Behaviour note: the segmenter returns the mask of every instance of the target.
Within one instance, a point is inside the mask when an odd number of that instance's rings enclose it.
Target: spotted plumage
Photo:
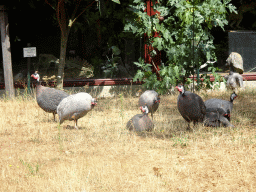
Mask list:
[[[64,120],[70,120],[70,121],[74,120],[75,124],[75,128],[78,129],[77,124],[78,119],[86,115],[90,110],[94,108],[94,107],[97,103],[95,98],[92,98],[90,94],[83,92],[79,92],[81,93],[74,94],[67,97],[63,99],[60,103],[57,108],[57,112],[59,116],[60,125],[61,124],[62,124]]]
[[[53,113],[54,119],[55,122],[55,114],[57,114],[57,107],[62,100],[69,95],[69,94],[63,91],[52,88],[42,86],[40,83],[40,76],[37,71],[35,73],[30,76],[35,79],[37,81],[36,88],[36,99],[39,106],[41,108],[46,112]]]
[[[201,97],[194,93],[192,93],[189,91],[185,91],[183,85],[178,85],[176,87],[180,93],[178,97],[177,102],[178,109],[181,115],[188,123],[188,130],[190,127],[190,122],[192,121],[194,124],[198,122],[203,122],[205,114],[206,114],[206,108],[203,101]]]
[[[153,90],[149,90],[145,91],[140,97],[139,100],[139,106],[147,106],[149,111],[150,114],[151,112],[151,116],[153,120],[153,113],[158,109],[160,101],[160,98],[157,92]]]
[[[224,127],[235,127],[229,122],[228,118],[230,117],[230,112],[229,110],[225,111],[221,108],[206,108],[206,113],[204,121],[204,125],[208,127],[220,127],[221,123]]]
[[[141,106],[140,108],[143,113],[144,114],[138,114],[134,116],[128,121],[127,126],[126,126],[128,130],[133,131],[139,132],[144,131],[151,131],[154,127],[154,125],[150,118],[148,117],[148,113],[149,111],[147,106]]]
[[[230,101],[219,99],[213,98],[205,101],[205,104],[206,108],[222,108],[225,112],[226,114],[229,109],[230,113],[231,114],[233,107],[233,102],[234,100],[237,96],[238,95],[234,92],[233,92],[230,97]],[[230,121],[230,118],[227,119]]]

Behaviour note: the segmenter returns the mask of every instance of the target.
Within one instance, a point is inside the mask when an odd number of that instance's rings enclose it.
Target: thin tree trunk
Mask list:
[[[66,56],[66,52],[68,37],[68,32],[64,33],[67,35],[62,35],[61,37],[61,41],[60,56],[60,60],[58,68],[57,81],[57,87],[58,89],[62,89],[63,88],[64,72],[65,62]]]
[[[73,24],[76,20],[86,9],[84,9],[76,18],[75,16],[76,14],[81,1],[81,0],[76,1],[74,10],[71,17],[67,19],[66,15],[65,4],[66,1],[62,0],[58,0],[58,6],[57,4],[56,14],[57,18],[61,31],[61,41],[60,56],[60,60],[58,68],[57,81],[57,87],[58,89],[62,89],[63,88],[64,72],[65,63],[66,55],[66,51],[68,38],[70,31],[71,28]],[[90,4],[92,4],[96,1],[94,1]]]
[[[60,56],[60,60],[58,68],[57,81],[57,87],[58,89],[62,89],[63,88],[64,72],[65,63],[66,53],[67,44],[69,32],[70,27],[68,26],[67,21],[65,9],[65,3],[63,0],[59,0],[58,3],[57,9],[56,11],[57,17],[61,31],[61,37]]]

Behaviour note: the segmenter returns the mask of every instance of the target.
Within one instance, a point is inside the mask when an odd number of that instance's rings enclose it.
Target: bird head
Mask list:
[[[146,114],[148,114],[149,111],[147,106],[140,106],[141,111]]]
[[[156,97],[158,98],[154,99],[154,103],[160,103],[160,97]]]
[[[176,89],[182,94],[185,92],[184,87],[183,85],[180,84],[174,88],[178,88]]]
[[[234,92],[233,92],[230,97],[230,101],[233,102],[233,100],[237,97],[239,96]]]
[[[30,76],[32,77],[39,82],[40,78],[39,73],[38,75],[38,71],[34,71],[36,72]]]
[[[229,108],[226,113],[225,112],[224,117],[229,117],[230,119],[231,116]]]
[[[234,73],[233,71],[230,71],[229,74],[230,75],[232,76]]]
[[[93,106],[97,105],[97,98],[92,98],[91,105]]]

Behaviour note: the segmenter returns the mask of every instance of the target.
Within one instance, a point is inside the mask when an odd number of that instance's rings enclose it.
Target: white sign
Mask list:
[[[26,48],[23,48],[23,56],[26,57],[36,57],[36,47],[30,47]]]

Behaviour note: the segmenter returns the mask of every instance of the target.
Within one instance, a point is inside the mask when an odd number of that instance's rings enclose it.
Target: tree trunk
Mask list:
[[[9,29],[9,25],[8,21],[7,14],[5,11],[5,9],[4,5],[1,5],[0,8],[0,25],[2,49],[4,75],[5,87],[6,95],[10,97],[10,98],[14,98],[15,94],[14,86],[13,82],[12,63],[11,57],[10,42]]]
[[[67,44],[70,28],[70,27],[73,26],[68,24],[66,19],[65,5],[65,1],[58,0],[58,5],[57,12],[56,12],[59,24],[61,31],[61,40],[60,55],[60,59],[58,68],[57,81],[57,88],[59,89],[63,89],[64,72],[66,53]]]
[[[57,81],[57,88],[59,89],[63,89],[64,72],[65,62],[66,56],[66,52],[68,37],[68,32],[63,32],[66,34],[61,36],[61,41],[60,56],[60,60],[58,68]]]

